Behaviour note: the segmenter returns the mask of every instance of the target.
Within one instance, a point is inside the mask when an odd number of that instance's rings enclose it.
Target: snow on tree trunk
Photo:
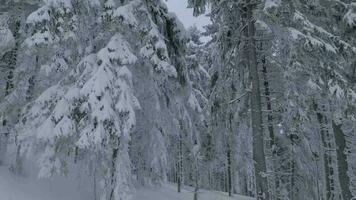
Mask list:
[[[259,71],[257,63],[256,51],[255,32],[255,20],[253,16],[254,7],[257,6],[252,2],[243,2],[246,4],[242,8],[244,13],[242,14],[245,27],[243,31],[247,41],[245,46],[247,53],[246,53],[248,65],[250,70],[251,84],[252,85],[250,98],[251,114],[251,122],[253,137],[253,155],[255,171],[256,181],[256,191],[257,199],[269,199],[269,194],[267,180],[265,155],[264,150],[264,136],[262,128],[262,112],[260,82]]]

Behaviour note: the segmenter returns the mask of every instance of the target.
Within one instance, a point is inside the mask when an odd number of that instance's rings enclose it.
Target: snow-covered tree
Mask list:
[[[166,178],[168,169],[167,148],[174,140],[170,141],[168,136],[181,135],[183,129],[192,133],[192,122],[187,110],[195,94],[191,94],[191,86],[184,57],[185,45],[188,38],[183,27],[174,15],[168,13],[164,4],[159,1],[87,1],[53,0],[44,2],[41,7],[27,17],[27,35],[22,47],[23,54],[22,63],[18,72],[18,76],[28,77],[27,81],[19,80],[18,86],[14,91],[22,91],[27,88],[26,99],[28,103],[24,108],[16,128],[21,144],[20,154],[24,155],[33,154],[39,158],[40,169],[39,177],[50,177],[56,174],[73,174],[75,166],[83,166],[87,163],[89,173],[93,176],[93,182],[101,199],[130,199],[133,173],[141,183],[159,183]],[[177,127],[176,120],[184,120],[184,127]],[[25,69],[31,73],[24,74]]]

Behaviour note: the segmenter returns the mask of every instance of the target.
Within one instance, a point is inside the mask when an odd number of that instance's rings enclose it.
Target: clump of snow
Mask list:
[[[333,85],[330,87],[329,88],[330,93],[333,95],[334,95],[338,98],[340,98],[344,97],[344,92],[342,88],[337,84],[336,84],[334,85]]]
[[[131,2],[126,5],[118,7],[114,12],[113,16],[116,17],[122,18],[124,23],[130,25],[134,26],[138,24],[136,18],[133,13],[134,13],[134,8],[138,6],[136,5],[140,3],[140,2],[136,0]]]
[[[351,89],[348,90],[348,94],[350,97],[352,102],[356,102],[356,92]]]
[[[329,37],[334,37],[334,35],[327,31],[323,28],[319,26],[316,25],[307,19],[301,12],[297,11],[294,14],[293,18],[295,21],[299,21],[304,27],[302,28],[306,30],[309,32],[314,33],[315,31],[325,35]]]
[[[26,21],[26,23],[30,24],[34,24],[39,23],[46,21],[50,21],[50,17],[48,11],[49,13],[49,8],[47,6],[43,6],[34,12],[29,15]]]
[[[140,53],[143,57],[149,59],[152,63],[154,66],[154,70],[157,72],[165,72],[168,76],[173,77],[177,77],[177,72],[175,68],[175,67],[170,64],[169,63],[169,59],[167,47],[165,43],[165,38],[163,38],[159,32],[158,27],[154,24],[152,24],[152,27],[148,33],[148,38],[152,42],[141,48]]]
[[[107,8],[112,8],[116,7],[116,3],[112,0],[108,0],[104,3],[104,7]]]
[[[325,48],[325,50],[332,53],[337,54],[337,52],[336,47],[328,43],[317,37],[313,36],[312,36],[309,34],[305,35],[305,34],[293,28],[289,28],[290,36],[291,34],[292,39],[297,40],[301,38],[306,40],[305,45],[310,45],[313,47],[320,47]]]
[[[135,63],[137,59],[137,58],[130,50],[129,44],[126,42],[121,34],[117,34],[113,36],[108,44],[104,49],[100,50],[98,54],[98,58],[104,63],[102,64],[108,64],[113,62],[117,62],[122,65],[131,64]]]
[[[93,7],[100,7],[101,4],[99,0],[90,0],[88,1],[90,6]]]
[[[268,32],[268,33],[272,33],[272,31],[270,27],[264,22],[260,20],[256,20],[256,23],[255,23],[258,28]]]
[[[71,0],[44,0],[47,5],[54,7],[63,7],[69,9],[73,8],[72,7],[72,5]]]
[[[9,29],[5,28],[0,28],[0,57],[1,57],[7,52],[13,48],[14,48],[15,44],[15,38],[14,38],[12,33]]]
[[[35,46],[44,45],[48,45],[53,44],[55,40],[53,36],[49,31],[44,31],[46,32],[38,32],[33,35],[25,40],[25,45],[26,45],[30,48]]]
[[[344,20],[347,24],[348,25],[352,27],[356,26],[356,2],[354,2],[350,4],[350,8],[343,18]]]
[[[321,90],[321,89],[313,80],[309,79],[307,83],[307,84],[309,87],[310,88],[314,90]]]
[[[195,93],[191,93],[188,100],[188,105],[194,110],[198,112],[202,112],[202,109],[197,99],[194,94]]]
[[[41,66],[41,72],[47,76],[48,76],[54,73],[60,73],[67,70],[68,69],[68,65],[64,59],[60,57],[56,56],[54,56],[50,61],[49,63]]]
[[[12,32],[11,31],[8,27],[8,23],[9,17],[7,13],[0,15],[0,57],[1,57],[7,52],[14,48],[15,44],[15,39]]]
[[[277,7],[279,7],[281,4],[281,0],[266,0],[264,6],[264,10],[265,12],[269,10],[270,9]]]

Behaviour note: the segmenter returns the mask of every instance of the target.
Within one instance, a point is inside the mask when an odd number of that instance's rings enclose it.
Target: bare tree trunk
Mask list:
[[[333,131],[327,116],[330,114],[327,107],[330,105],[324,102],[320,108],[318,104],[317,106],[316,104],[317,116],[320,126],[320,132],[322,140],[323,145],[324,163],[325,176],[326,186],[326,195],[327,199],[333,199],[337,200],[342,199],[342,195],[339,190],[340,188],[340,183],[338,179],[337,173],[338,173],[337,169],[338,163],[337,156],[335,152],[336,151],[336,147],[334,135],[329,132]]]
[[[246,51],[248,51],[247,56],[247,60],[249,68],[252,87],[250,99],[251,113],[251,120],[253,136],[253,155],[255,172],[256,182],[256,194],[258,200],[262,200],[269,199],[267,179],[264,175],[266,172],[266,165],[264,147],[264,139],[262,127],[262,110],[261,101],[260,80],[258,70],[256,50],[255,33],[255,20],[253,16],[253,11],[255,6],[253,2],[245,1],[244,7],[242,9],[242,13],[243,21],[247,26],[244,31],[244,35],[248,41],[247,42],[247,47]]]
[[[6,125],[6,120],[3,120],[2,125],[2,129],[0,125],[0,167],[4,162],[7,150],[7,146],[9,134],[8,128],[7,130]]]
[[[231,198],[232,194],[232,175],[231,158],[231,149],[230,144],[227,151],[227,166],[228,164],[227,169],[227,187],[228,193]]]
[[[334,121],[333,123],[333,128],[335,137],[335,141],[337,146],[337,151],[338,169],[339,179],[342,192],[343,199],[346,200],[351,199],[352,197],[349,186],[350,182],[350,179],[347,173],[348,171],[347,155],[344,153],[346,148],[346,143],[345,136],[341,128],[341,125],[337,125]]]
[[[198,200],[199,184],[199,161],[197,157],[195,159],[195,183],[194,196],[194,200]]]
[[[263,79],[263,83],[265,100],[267,115],[267,126],[268,140],[266,143],[266,150],[267,156],[270,156],[272,158],[268,165],[270,171],[274,174],[268,178],[268,182],[270,189],[270,199],[278,198],[277,194],[279,190],[279,179],[277,171],[274,170],[277,166],[276,160],[277,156],[276,153],[277,149],[275,141],[275,132],[273,123],[274,123],[272,104],[272,100],[271,93],[269,77],[268,63],[264,52],[266,49],[263,44],[267,42],[261,41],[259,46],[259,50],[262,54],[261,62]],[[265,36],[262,33],[261,37]]]
[[[22,171],[23,163],[23,159],[21,155],[21,144],[20,141],[17,145],[16,156],[15,162],[15,166],[13,168],[13,172],[16,174],[22,174],[23,170]]]
[[[182,133],[180,133],[179,137],[178,146],[178,155],[177,178],[177,192],[180,193],[181,191],[183,175],[183,152],[182,147],[183,149],[182,138]],[[180,122],[181,131],[183,127],[182,122]]]
[[[6,78],[5,92],[5,96],[7,96],[12,92],[14,85],[13,81],[15,68],[17,61],[17,57],[19,45],[19,36],[20,22],[17,18],[14,23],[10,27],[14,35],[15,41],[15,47],[9,52],[4,55],[3,58],[4,59],[8,69],[8,72]],[[2,163],[7,150],[7,146],[9,135],[9,131],[7,127],[10,125],[6,122],[9,122],[5,119],[9,117],[7,116],[3,116],[6,118],[1,121],[3,129],[0,133],[0,165]]]
[[[14,86],[13,80],[14,76],[14,72],[17,61],[17,59],[18,47],[20,46],[19,41],[19,36],[20,22],[19,20],[15,20],[15,23],[11,26],[14,28],[11,28],[13,32],[15,40],[15,45],[14,49],[13,49],[4,56],[5,57],[7,66],[9,70],[6,79],[5,96],[9,95],[11,92]]]
[[[112,159],[111,162],[112,162],[110,178],[111,183],[110,186],[110,196],[109,200],[114,200],[114,193],[115,187],[114,187],[116,180],[115,181],[116,169],[116,162],[118,154],[119,149],[118,148],[120,147],[117,147],[113,149]]]

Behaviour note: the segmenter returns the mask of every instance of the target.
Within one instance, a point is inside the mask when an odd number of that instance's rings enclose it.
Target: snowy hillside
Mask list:
[[[35,177],[18,177],[10,173],[8,169],[4,167],[0,167],[0,199],[3,200],[94,200],[92,197],[92,191],[83,184],[80,179],[75,177],[61,178],[56,177],[56,181],[44,179],[38,179]],[[184,190],[180,193],[177,193],[176,186],[170,183],[166,183],[161,187],[139,187],[134,193],[131,200],[193,200],[193,189]],[[201,190],[199,194],[199,200],[253,200],[253,198],[246,197],[235,195],[230,199],[226,193]]]

